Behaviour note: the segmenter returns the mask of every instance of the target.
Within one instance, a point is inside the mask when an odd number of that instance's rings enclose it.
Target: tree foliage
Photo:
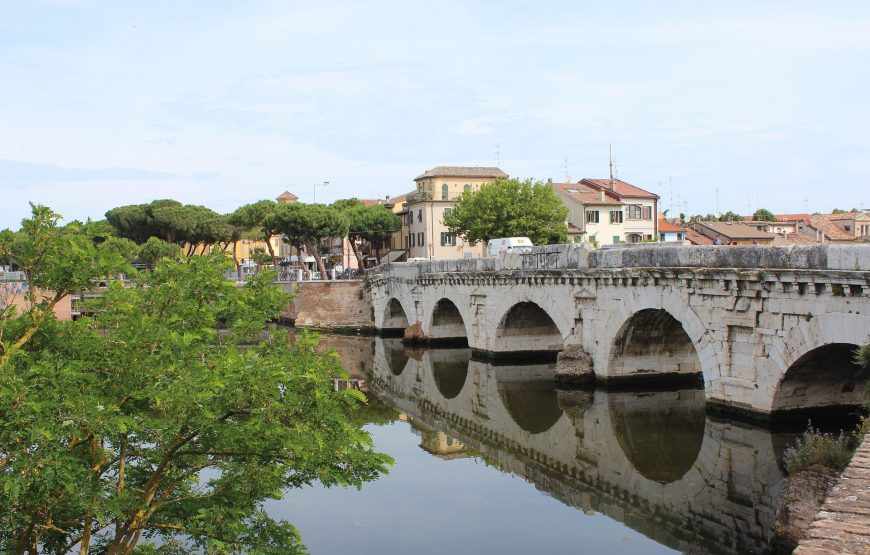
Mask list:
[[[351,247],[357,259],[359,268],[364,267],[361,254],[357,248],[357,241],[367,241],[375,253],[379,253],[392,234],[401,230],[401,218],[380,204],[366,206],[357,199],[345,199],[334,202],[333,207],[337,209],[348,219],[348,236]]]
[[[145,538],[165,538],[169,550],[180,538],[186,548],[218,553],[294,553],[303,549],[298,533],[289,523],[271,520],[262,509],[264,499],[280,497],[284,490],[313,482],[358,486],[385,471],[390,459],[373,451],[370,438],[346,417],[363,397],[353,390],[332,391],[331,378],[344,375],[336,356],[318,356],[315,337],[304,335],[294,343],[266,324],[287,302],[267,271],[240,288],[222,277],[233,264],[220,253],[174,261],[162,260],[153,272],[141,272],[132,288],[112,281],[105,296],[88,308],[94,316],[74,322],[57,322],[51,317],[5,314],[2,323],[12,340],[23,337],[22,330],[35,329],[12,356],[0,361],[0,534],[0,552],[67,553],[77,542],[98,553],[130,553]],[[3,233],[2,252],[13,254],[36,283],[66,291],[85,286],[103,270],[94,243],[79,231],[61,231],[51,210],[38,206],[19,234]],[[143,548],[143,552],[162,552],[154,546]]]
[[[451,231],[469,241],[485,241],[500,237],[527,236],[536,244],[563,243],[567,241],[567,209],[550,187],[543,183],[530,180],[498,179],[494,183],[482,186],[478,191],[465,191],[450,213],[444,215],[444,222]]]
[[[178,259],[181,255],[181,250],[179,246],[171,243],[168,243],[156,237],[150,237],[139,249],[138,257],[140,261],[153,266],[159,260],[164,258],[173,259]]]
[[[265,241],[267,249],[272,258],[273,266],[277,268],[277,258],[270,240],[280,232],[275,228],[275,214],[278,209],[287,206],[292,206],[296,203],[279,204],[271,200],[263,200],[240,207],[226,218],[230,225],[247,230],[258,229],[261,240]]]
[[[320,254],[320,244],[322,240],[329,238],[344,238],[348,232],[348,221],[343,212],[334,207],[317,204],[289,203],[279,204],[270,217],[265,222],[267,226],[278,234],[282,234],[287,242],[299,246],[305,246],[307,251],[315,257],[319,270],[325,273],[325,269]]]
[[[201,246],[210,246],[222,242],[229,242],[231,237],[231,228],[221,215],[203,206],[191,205],[183,205],[175,200],[154,200],[148,204],[130,205],[113,208],[106,213],[107,220],[119,236],[133,240],[138,244],[142,244],[152,237],[157,237],[167,242],[187,245],[189,253]]]
[[[773,213],[766,209],[762,208],[756,210],[753,216],[753,221],[761,221],[776,222],[778,221],[776,217]]]

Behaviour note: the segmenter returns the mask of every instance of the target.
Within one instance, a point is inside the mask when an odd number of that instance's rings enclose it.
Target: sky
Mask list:
[[[661,207],[674,213],[747,212],[762,207],[782,213],[870,207],[870,3],[863,1],[554,2],[501,0],[497,2],[267,1],[0,1],[0,227],[17,228],[32,202],[49,205],[68,219],[101,218],[109,208],[167,197],[223,211],[291,190],[304,202],[395,196],[413,189],[415,176],[438,165],[497,165],[513,177],[556,180],[607,177],[610,144],[618,178],[661,195]]]

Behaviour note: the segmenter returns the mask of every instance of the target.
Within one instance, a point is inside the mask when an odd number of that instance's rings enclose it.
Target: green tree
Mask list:
[[[834,208],[831,212],[831,214],[845,214],[846,212],[847,211],[842,209],[836,208]]]
[[[766,209],[760,207],[753,215],[753,220],[758,221],[778,222],[776,217],[773,213]]]
[[[870,343],[869,343],[855,350],[855,363],[864,368],[870,367]]]
[[[320,244],[322,240],[329,238],[342,238],[347,235],[349,226],[347,218],[338,208],[317,204],[288,203],[280,205],[270,218],[266,220],[266,225],[283,235],[286,241],[296,245],[304,245],[306,249],[315,259],[319,270],[324,278],[326,270],[321,258]]]
[[[174,244],[165,242],[157,237],[151,237],[140,247],[138,255],[139,260],[153,267],[158,261],[164,258],[175,259],[181,257],[181,250],[179,246]]]
[[[113,281],[105,296],[89,307],[94,317],[67,323],[44,317],[35,332],[0,361],[0,533],[0,552],[62,554],[79,544],[81,553],[131,553],[146,538],[181,539],[188,548],[217,553],[292,553],[304,550],[298,532],[289,523],[271,520],[263,510],[264,499],[281,496],[285,490],[318,481],[328,485],[359,485],[385,471],[390,458],[373,451],[369,436],[346,416],[363,398],[359,391],[333,391],[331,378],[344,375],[336,356],[318,356],[315,337],[304,334],[292,344],[284,334],[266,325],[289,300],[274,286],[272,273],[264,272],[239,289],[221,275],[232,265],[221,252],[205,256],[161,261],[154,272],[142,272],[133,288]],[[57,232],[56,215],[40,207],[19,234],[2,233],[2,244],[42,286],[74,288],[88,284],[99,267],[71,275],[69,263],[86,260],[78,254],[65,258],[71,244],[95,259],[99,254]],[[2,322],[13,341],[35,325],[34,317],[5,313]]]
[[[744,217],[730,210],[723,214],[718,217],[718,221],[743,221]]]
[[[482,186],[478,191],[465,191],[449,213],[444,215],[444,222],[451,231],[468,241],[486,241],[499,237],[528,236],[536,245],[543,244],[563,243],[567,241],[567,209],[550,187],[543,183],[530,180],[498,179],[494,183]]]
[[[351,248],[358,262],[358,268],[364,268],[363,260],[356,243],[360,241],[367,241],[376,257],[380,262],[380,250],[392,234],[400,230],[402,225],[401,218],[382,205],[378,204],[366,206],[357,199],[345,199],[334,202],[333,207],[339,210],[348,219],[348,237]]]
[[[280,233],[274,226],[276,221],[274,216],[279,207],[291,206],[297,203],[280,204],[270,200],[262,200],[257,202],[245,205],[239,208],[230,215],[228,222],[232,225],[247,230],[258,229],[261,237],[266,243],[266,247],[272,259],[273,266],[277,269],[278,265],[271,239]]]

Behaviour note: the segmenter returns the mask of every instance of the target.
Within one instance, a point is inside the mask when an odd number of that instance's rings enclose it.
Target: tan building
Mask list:
[[[624,207],[622,216],[623,234],[617,242],[613,237],[615,243],[623,242],[634,243],[645,241],[654,241],[658,236],[658,195],[631,184],[615,178],[595,179],[584,178],[578,183],[595,190],[602,191],[607,195],[621,202]]]
[[[746,225],[740,222],[727,222],[700,221],[691,223],[691,228],[699,234],[704,236],[713,241],[713,244],[730,245],[770,245],[776,236],[774,234],[759,230],[752,226]]]
[[[870,214],[858,211],[836,214],[815,214],[809,216],[809,222],[799,226],[799,231],[821,242],[853,242],[857,240],[870,240]]]
[[[403,217],[403,229],[404,241],[407,246],[409,258],[448,259],[484,256],[486,246],[482,243],[470,244],[450,233],[443,222],[444,212],[449,211],[464,191],[476,191],[483,185],[492,182],[496,179],[509,177],[501,169],[493,167],[467,167],[439,166],[423,173],[414,180],[417,185],[416,191],[407,195],[404,208],[400,213]]]

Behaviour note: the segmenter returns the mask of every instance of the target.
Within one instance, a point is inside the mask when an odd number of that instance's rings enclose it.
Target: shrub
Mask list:
[[[852,450],[850,446],[850,436],[841,431],[837,436],[827,433],[823,433],[813,427],[809,421],[807,430],[796,440],[796,445],[787,449],[784,456],[784,463],[788,474],[792,475],[817,465],[837,471],[842,471],[848,464],[852,456]]]

